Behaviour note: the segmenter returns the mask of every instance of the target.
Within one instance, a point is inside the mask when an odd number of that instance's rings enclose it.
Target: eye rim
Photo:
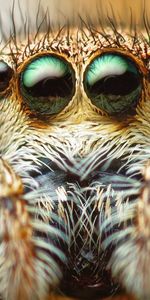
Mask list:
[[[145,79],[148,75],[148,71],[143,61],[136,56],[125,49],[119,49],[114,47],[111,48],[106,48],[97,50],[91,54],[91,55],[88,60],[87,59],[82,75],[83,73],[82,78],[83,78],[82,83],[84,90],[85,93],[90,102],[90,103],[93,107],[93,109],[95,109],[100,113],[106,115],[108,115],[110,117],[120,117],[119,114],[121,115],[121,117],[128,114],[130,115],[135,114],[135,111],[137,106],[141,99],[142,92],[144,91],[144,77]],[[90,65],[98,58],[106,54],[114,54],[119,56],[124,57],[130,60],[135,66],[139,74],[140,79],[141,83],[141,92],[139,98],[136,102],[136,104],[134,107],[130,107],[126,110],[125,111],[120,113],[120,112],[112,113],[112,114],[99,107],[94,104],[92,98],[88,94],[86,84],[86,73],[87,75],[89,65]],[[132,110],[129,112],[130,108]]]
[[[43,117],[50,117],[52,118],[58,115],[59,115],[67,108],[74,97],[76,93],[76,85],[77,79],[76,74],[76,70],[74,67],[74,65],[70,58],[65,54],[63,53],[58,53],[54,51],[49,51],[47,50],[36,53],[25,60],[26,61],[19,64],[17,71],[17,88],[20,100],[21,100],[22,104],[26,106],[26,109],[28,113],[36,117],[43,119]],[[30,106],[28,102],[23,95],[22,91],[21,90],[21,77],[24,71],[27,69],[28,65],[35,61],[35,60],[39,58],[43,58],[45,55],[45,57],[50,56],[52,56],[59,59],[61,61],[68,65],[71,75],[73,80],[72,81],[73,84],[72,89],[72,93],[70,97],[69,98],[67,105],[66,105],[58,112],[52,114],[52,113],[41,112],[37,110],[33,110]]]
[[[1,58],[0,60],[0,64],[2,61],[8,68],[8,79],[4,87],[5,88],[1,88],[0,86],[0,99],[5,95],[10,94],[11,90],[12,81],[14,76],[14,70],[10,65],[5,59]],[[0,83],[1,85],[1,81]]]

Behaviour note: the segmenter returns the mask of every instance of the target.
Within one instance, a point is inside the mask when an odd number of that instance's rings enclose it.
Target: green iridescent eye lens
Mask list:
[[[20,76],[20,89],[24,100],[28,105],[31,110],[43,114],[56,114],[60,112],[69,102],[72,98],[74,94],[75,86],[75,78],[74,71],[70,64],[63,58],[56,55],[50,54],[38,57],[32,60],[25,68],[22,72]]]
[[[87,95],[91,100],[94,105],[111,115],[113,115],[126,112],[130,110],[130,113],[135,108],[138,101],[140,97],[142,89],[142,84],[141,75],[135,63],[129,58],[123,55],[115,53],[105,53],[96,58],[90,63],[86,69],[84,76],[84,84]]]

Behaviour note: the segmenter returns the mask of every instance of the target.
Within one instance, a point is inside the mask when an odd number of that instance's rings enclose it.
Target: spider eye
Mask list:
[[[63,58],[56,55],[50,54],[48,55],[44,55],[34,59],[28,64],[22,72],[20,76],[20,89],[24,100],[28,105],[31,110],[38,112],[42,114],[55,114],[60,112],[66,106],[72,98],[74,93],[75,87],[75,78],[74,71],[70,63]]]
[[[100,56],[95,58],[87,67],[84,76],[84,80],[85,90],[88,96],[91,100],[94,105],[111,115],[114,115],[118,113],[123,113],[133,109],[136,105],[140,97],[142,89],[142,84],[141,75],[135,63],[129,58],[125,56],[115,53],[105,53]]]
[[[9,85],[10,79],[11,79],[13,74],[13,70],[9,67],[7,63],[2,60],[0,60],[0,92],[3,92]]]

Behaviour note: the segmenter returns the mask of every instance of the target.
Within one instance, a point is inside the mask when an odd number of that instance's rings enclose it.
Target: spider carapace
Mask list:
[[[50,293],[71,295],[80,299],[100,299],[121,294],[130,294],[140,299],[150,299],[150,207],[149,188],[150,176],[150,115],[149,60],[150,48],[147,23],[145,19],[147,33],[128,31],[124,28],[116,28],[112,22],[105,28],[100,26],[94,27],[82,21],[79,29],[65,27],[56,32],[52,31],[50,25],[45,33],[37,32],[32,40],[29,33],[26,38],[20,42],[16,39],[15,32],[0,52],[0,294],[2,299],[13,300],[45,299]]]

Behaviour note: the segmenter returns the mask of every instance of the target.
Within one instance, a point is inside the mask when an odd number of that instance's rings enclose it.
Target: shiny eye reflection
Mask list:
[[[9,67],[7,63],[2,60],[0,60],[0,92],[2,92],[6,90],[8,88],[11,77],[12,79],[13,74],[13,70]]]
[[[84,80],[85,90],[88,96],[91,100],[94,105],[111,115],[114,115],[120,113],[131,112],[135,108],[138,101],[140,97],[142,90],[142,86],[141,75],[136,65],[130,58],[120,54],[116,53],[104,53],[93,60],[87,67],[84,76]]]
[[[20,89],[24,100],[28,105],[31,110],[43,114],[55,114],[60,112],[69,102],[72,98],[74,93],[75,87],[75,77],[74,72],[70,64],[63,58],[59,56],[52,54],[47,54],[34,59],[29,63],[21,74],[20,79]]]

